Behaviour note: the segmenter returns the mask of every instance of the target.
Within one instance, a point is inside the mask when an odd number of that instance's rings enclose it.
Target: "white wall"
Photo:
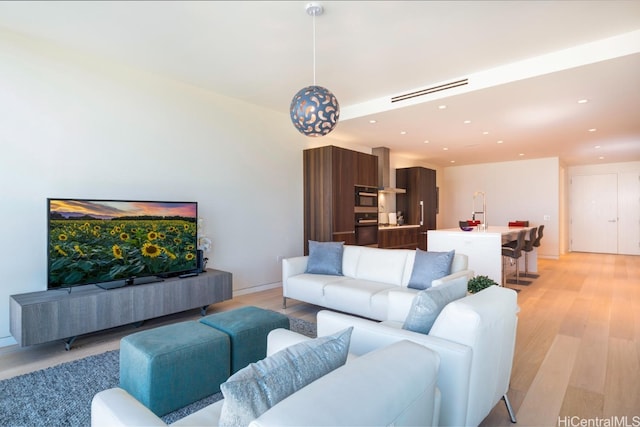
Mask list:
[[[9,330],[9,295],[46,289],[46,197],[60,197],[198,201],[207,234],[214,242],[208,266],[232,272],[235,291],[280,282],[282,269],[276,257],[302,254],[302,152],[308,141],[292,127],[285,105],[282,114],[260,108],[171,80],[87,57],[83,57],[2,31],[0,38],[0,208],[0,269],[2,276],[0,291],[0,345],[12,343]]]
[[[544,235],[538,253],[538,257],[551,258],[558,258],[560,254],[560,167],[558,158],[539,159],[449,167],[443,169],[443,181],[440,187],[440,221],[439,228],[457,228],[459,220],[470,219],[473,208],[473,193],[480,190],[486,193],[487,224],[498,226],[506,226],[510,220],[529,220],[532,226],[544,225]],[[477,207],[481,207],[481,199],[477,199]]]

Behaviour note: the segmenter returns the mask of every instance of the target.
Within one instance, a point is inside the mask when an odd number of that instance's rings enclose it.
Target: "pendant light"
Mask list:
[[[314,3],[309,3],[306,7],[307,14],[313,16],[313,85],[304,88],[297,92],[292,99],[290,107],[290,114],[292,122],[297,129],[305,135],[313,137],[326,135],[334,129],[338,121],[339,115],[339,104],[334,94],[326,88],[316,85],[316,78],[315,67],[316,63],[315,40],[315,17],[323,14],[323,8],[320,4]]]

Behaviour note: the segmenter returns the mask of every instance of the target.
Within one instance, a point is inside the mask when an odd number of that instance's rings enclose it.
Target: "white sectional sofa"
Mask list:
[[[344,245],[342,261],[342,276],[305,273],[309,257],[305,256],[283,259],[283,305],[286,309],[287,297],[335,310],[378,320],[387,320],[388,295],[390,291],[403,292],[412,297],[420,290],[407,287],[413,270],[416,251],[405,249],[384,249],[360,246]],[[473,275],[472,271],[467,269],[468,259],[466,255],[455,253],[451,268],[451,274],[432,282],[433,287],[455,280],[467,282]]]
[[[349,350],[350,354],[361,355],[401,340],[411,340],[440,354],[440,366],[438,374],[438,387],[441,393],[441,400],[439,424],[443,426],[478,426],[502,398],[505,402],[512,422],[517,422],[507,397],[514,353],[518,315],[517,294],[514,290],[496,286],[491,286],[479,292],[448,303],[439,314],[428,334],[413,332],[402,328],[411,299],[402,293],[392,292],[388,320],[377,322],[345,314],[322,310],[317,315],[318,336],[330,335],[345,328],[353,327]]]
[[[350,357],[346,364],[318,379],[276,404],[250,423],[249,427],[272,426],[353,426],[357,425],[378,426],[438,426],[440,395],[436,385],[439,357],[436,353],[420,345],[407,341],[401,341],[361,357]],[[123,389],[113,388],[97,393],[92,401],[91,414],[91,427],[144,426],[165,426],[162,420]],[[220,400],[176,422],[172,426],[218,426],[224,400]],[[273,355],[278,350],[311,338],[283,329],[276,329],[268,335],[268,355]]]

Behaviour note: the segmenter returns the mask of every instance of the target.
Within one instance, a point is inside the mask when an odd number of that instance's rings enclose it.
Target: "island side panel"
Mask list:
[[[458,253],[467,255],[469,263],[468,268],[473,271],[476,276],[480,275],[484,275],[489,277],[500,285],[502,281],[502,252],[501,250],[502,238],[500,233],[470,231],[472,232],[444,230],[428,230],[429,251],[441,252],[454,250]]]

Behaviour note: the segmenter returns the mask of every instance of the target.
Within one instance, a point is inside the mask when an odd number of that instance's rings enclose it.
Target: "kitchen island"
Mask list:
[[[454,250],[458,253],[467,255],[469,260],[469,269],[474,271],[475,276],[484,275],[489,277],[497,283],[502,285],[502,244],[516,239],[518,232],[524,229],[529,231],[532,227],[520,227],[490,226],[484,231],[480,231],[475,228],[471,231],[463,231],[459,228],[435,230],[428,230],[428,250],[440,252]],[[529,272],[537,272],[537,252],[535,247],[528,255],[528,262]],[[524,273],[524,251],[519,261],[520,272]]]

